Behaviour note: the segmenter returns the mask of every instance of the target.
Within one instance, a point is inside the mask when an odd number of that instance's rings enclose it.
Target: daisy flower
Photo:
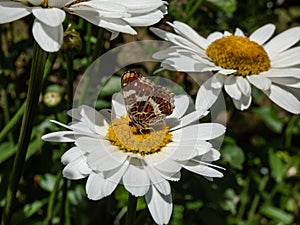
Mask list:
[[[144,133],[133,131],[124,104],[123,94],[117,93],[112,97],[112,110],[105,110],[97,111],[87,106],[71,109],[68,113],[74,120],[69,126],[56,121],[51,121],[68,129],[68,131],[60,131],[44,135],[42,139],[46,141],[59,142],[74,142],[75,146],[65,152],[61,159],[65,167],[63,171],[63,176],[69,179],[81,179],[87,177],[86,192],[89,199],[99,200],[111,194],[119,184],[123,184],[126,190],[135,196],[144,196],[149,210],[156,224],[168,224],[172,211],[172,199],[169,181],[178,181],[180,177],[180,170],[183,168],[210,179],[214,177],[223,177],[222,173],[215,169],[217,166],[210,163],[220,158],[220,153],[208,141],[224,134],[225,126],[215,123],[198,123],[199,119],[208,113],[206,112],[194,111],[188,114],[186,112],[189,106],[189,98],[185,95],[175,95],[175,108],[172,114],[165,119],[166,125],[161,129]]]
[[[223,33],[219,32],[212,33],[206,38],[201,36],[189,26],[181,22],[175,21],[173,24],[169,23],[174,29],[177,34],[165,31],[155,28],[150,28],[154,33],[161,38],[174,44],[167,49],[156,53],[153,57],[162,60],[161,66],[167,69],[188,72],[194,72],[209,73],[209,77],[199,89],[196,105],[196,109],[208,108],[215,102],[223,87],[230,97],[231,97],[236,108],[243,110],[247,109],[250,105],[252,100],[251,91],[251,85],[261,90],[277,105],[290,112],[296,114],[300,114],[300,66],[300,46],[296,47],[292,47],[300,40],[300,27],[293,27],[279,34],[271,39],[275,29],[274,24],[267,24],[259,28],[247,38],[238,27],[233,35],[227,31]]]
[[[0,0],[0,24],[7,23],[20,19],[32,13],[35,17],[32,29],[33,35],[35,39],[42,49],[49,52],[54,52],[59,50],[63,40],[63,28],[62,24],[66,16],[65,12],[79,16],[97,26],[102,27],[112,32],[112,38],[115,38],[119,32],[127,33],[134,35],[138,33],[131,26],[148,26],[159,22],[167,12],[166,2],[159,0],[129,0],[125,1],[119,0],[112,1],[100,0],[18,0],[14,1],[4,0]]]

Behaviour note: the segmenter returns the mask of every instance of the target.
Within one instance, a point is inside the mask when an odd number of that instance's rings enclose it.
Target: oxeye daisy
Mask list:
[[[201,36],[189,26],[181,22],[168,23],[174,28],[176,34],[155,28],[150,28],[154,33],[163,39],[172,43],[173,45],[167,49],[156,53],[153,57],[162,61],[161,66],[167,69],[188,72],[197,72],[209,74],[209,78],[203,83],[198,92],[198,100],[196,103],[196,109],[208,108],[215,102],[223,87],[230,97],[231,97],[236,108],[243,110],[247,109],[250,105],[252,100],[251,89],[251,85],[261,90],[277,105],[290,112],[296,114],[300,113],[300,47],[293,47],[300,39],[300,27],[293,27],[279,34],[271,39],[276,28],[273,24],[267,24],[259,28],[247,38],[238,27],[234,34],[227,32],[213,32],[206,38]]]
[[[225,126],[215,123],[198,123],[199,119],[205,116],[207,112],[193,111],[187,115],[187,110],[190,104],[187,95],[174,95],[174,112],[165,118],[165,126],[161,129],[140,132],[132,126],[129,119],[122,94],[118,93],[112,97],[112,110],[103,110],[99,111],[87,106],[80,106],[69,111],[68,115],[73,118],[73,122],[68,126],[56,121],[51,121],[68,129],[68,131],[60,131],[44,135],[42,139],[46,141],[59,142],[74,142],[75,146],[68,150],[61,158],[62,162],[66,166],[63,170],[63,176],[69,179],[81,179],[87,177],[86,192],[89,199],[98,200],[113,193],[118,184],[122,184],[128,192],[135,196],[144,196],[149,210],[156,224],[168,224],[172,211],[172,196],[169,181],[178,181],[180,177],[180,170],[183,168],[210,179],[223,176],[211,162],[219,159],[220,154],[208,141],[224,134]]]
[[[125,1],[117,0],[113,1],[99,0],[18,0],[14,1],[4,0],[0,0],[0,24],[11,22],[26,16],[32,13],[35,17],[32,29],[33,35],[35,39],[42,49],[49,52],[54,52],[59,50],[63,39],[63,29],[62,24],[66,16],[65,12],[79,16],[92,23],[97,26],[102,27],[112,32],[112,38],[114,38],[121,32],[134,35],[138,33],[131,26],[148,26],[157,23],[167,13],[166,2],[159,0],[133,0]]]

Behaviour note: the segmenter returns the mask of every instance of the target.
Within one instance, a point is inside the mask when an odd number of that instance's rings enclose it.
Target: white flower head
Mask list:
[[[81,179],[87,177],[86,190],[88,198],[94,200],[99,200],[111,194],[119,184],[123,184],[126,190],[135,196],[144,196],[150,213],[157,224],[168,224],[172,211],[172,199],[169,181],[178,181],[180,177],[180,170],[183,168],[210,179],[224,176],[210,163],[220,158],[220,153],[208,141],[224,134],[225,126],[215,123],[198,123],[199,119],[205,116],[207,112],[194,111],[188,114],[189,98],[185,95],[175,95],[174,100],[175,108],[172,114],[165,119],[166,126],[161,129],[148,132],[138,132],[130,124],[124,104],[123,94],[118,93],[112,96],[112,110],[103,110],[99,112],[88,106],[82,106],[72,109],[67,113],[75,120],[68,126],[55,121],[51,121],[68,129],[68,131],[62,131],[46,134],[41,138],[46,141],[63,142],[74,142],[75,146],[68,150],[62,157],[62,163],[66,165],[63,171],[63,176],[69,179]]]
[[[63,28],[62,24],[66,16],[65,12],[79,16],[92,23],[97,26],[102,27],[112,32],[112,38],[115,38],[121,32],[134,35],[138,33],[131,26],[150,26],[160,21],[167,12],[166,2],[159,0],[129,0],[125,1],[117,0],[113,1],[99,0],[20,0],[16,1],[8,0],[0,0],[0,23],[2,24],[14,21],[24,17],[32,13],[35,17],[32,31],[35,39],[42,49],[48,52],[54,52],[59,50],[63,40]]]
[[[252,100],[251,89],[251,85],[261,90],[277,105],[290,112],[296,114],[300,114],[300,47],[293,47],[300,39],[300,27],[293,27],[279,34],[270,40],[275,30],[274,24],[266,24],[255,31],[247,38],[238,27],[234,34],[227,32],[222,33],[218,32],[211,33],[207,38],[200,36],[197,32],[187,25],[181,22],[175,21],[173,24],[169,23],[174,29],[176,34],[168,32],[155,28],[150,28],[154,33],[163,39],[172,43],[173,45],[167,49],[155,53],[153,57],[162,61],[161,66],[167,69],[188,72],[192,72],[209,73],[209,77],[199,89],[196,105],[196,109],[207,109],[215,102],[223,87],[230,97],[231,97],[236,108],[243,110],[247,109],[250,105]]]

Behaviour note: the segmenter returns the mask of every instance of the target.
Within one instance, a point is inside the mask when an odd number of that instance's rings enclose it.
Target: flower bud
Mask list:
[[[72,57],[79,53],[82,47],[82,41],[80,35],[75,29],[71,27],[71,24],[69,24],[68,27],[64,33],[63,42],[61,49],[62,52]]]
[[[43,103],[48,107],[55,107],[59,105],[61,103],[62,99],[62,92],[61,88],[57,85],[52,85],[48,86],[43,97]]]

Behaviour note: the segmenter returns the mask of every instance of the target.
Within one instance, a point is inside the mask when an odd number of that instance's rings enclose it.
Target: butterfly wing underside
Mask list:
[[[150,80],[144,77],[140,74],[136,72],[132,71],[128,71],[123,74],[121,80],[123,97],[128,116],[132,122],[137,128],[142,129],[146,129],[157,124],[162,123],[164,118],[172,113],[174,108],[174,94],[164,87],[155,84]]]

